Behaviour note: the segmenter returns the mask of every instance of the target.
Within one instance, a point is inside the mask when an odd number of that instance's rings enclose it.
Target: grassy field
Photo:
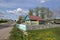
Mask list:
[[[54,28],[45,29],[37,30],[30,30],[28,31],[28,35],[27,39],[30,40],[60,40],[60,27],[58,27]]]

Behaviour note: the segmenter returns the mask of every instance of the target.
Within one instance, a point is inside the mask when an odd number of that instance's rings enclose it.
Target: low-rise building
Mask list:
[[[28,14],[25,18],[25,24],[28,25],[35,25],[44,24],[45,20],[41,18],[38,16],[28,16]]]
[[[60,24],[60,19],[54,19],[54,23],[56,23]]]

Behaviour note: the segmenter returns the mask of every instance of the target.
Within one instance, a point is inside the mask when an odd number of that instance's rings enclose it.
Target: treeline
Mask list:
[[[31,9],[29,10],[29,14],[27,15],[32,15],[39,16],[44,19],[52,19],[54,15],[54,12],[48,8],[46,7],[37,7],[33,9]]]
[[[5,23],[9,21],[9,20],[2,19],[1,18],[0,23]]]

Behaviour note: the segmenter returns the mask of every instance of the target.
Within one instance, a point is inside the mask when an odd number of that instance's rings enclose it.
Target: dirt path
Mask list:
[[[8,38],[9,34],[9,33],[12,29],[12,27],[5,27],[7,28],[0,29],[0,40],[3,40]]]

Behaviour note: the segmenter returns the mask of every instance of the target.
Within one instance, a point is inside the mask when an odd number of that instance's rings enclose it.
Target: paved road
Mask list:
[[[10,27],[14,25],[16,23],[14,21],[10,21],[10,22],[2,24],[0,24],[0,29]]]
[[[9,33],[12,29],[14,24],[15,24],[15,22],[11,22],[13,21],[9,22],[5,24],[0,24],[0,40],[3,40],[8,38],[9,34]]]
[[[0,40],[6,40],[8,38],[9,34],[9,33],[12,29],[12,27],[6,27],[8,28],[1,29],[0,32]]]

